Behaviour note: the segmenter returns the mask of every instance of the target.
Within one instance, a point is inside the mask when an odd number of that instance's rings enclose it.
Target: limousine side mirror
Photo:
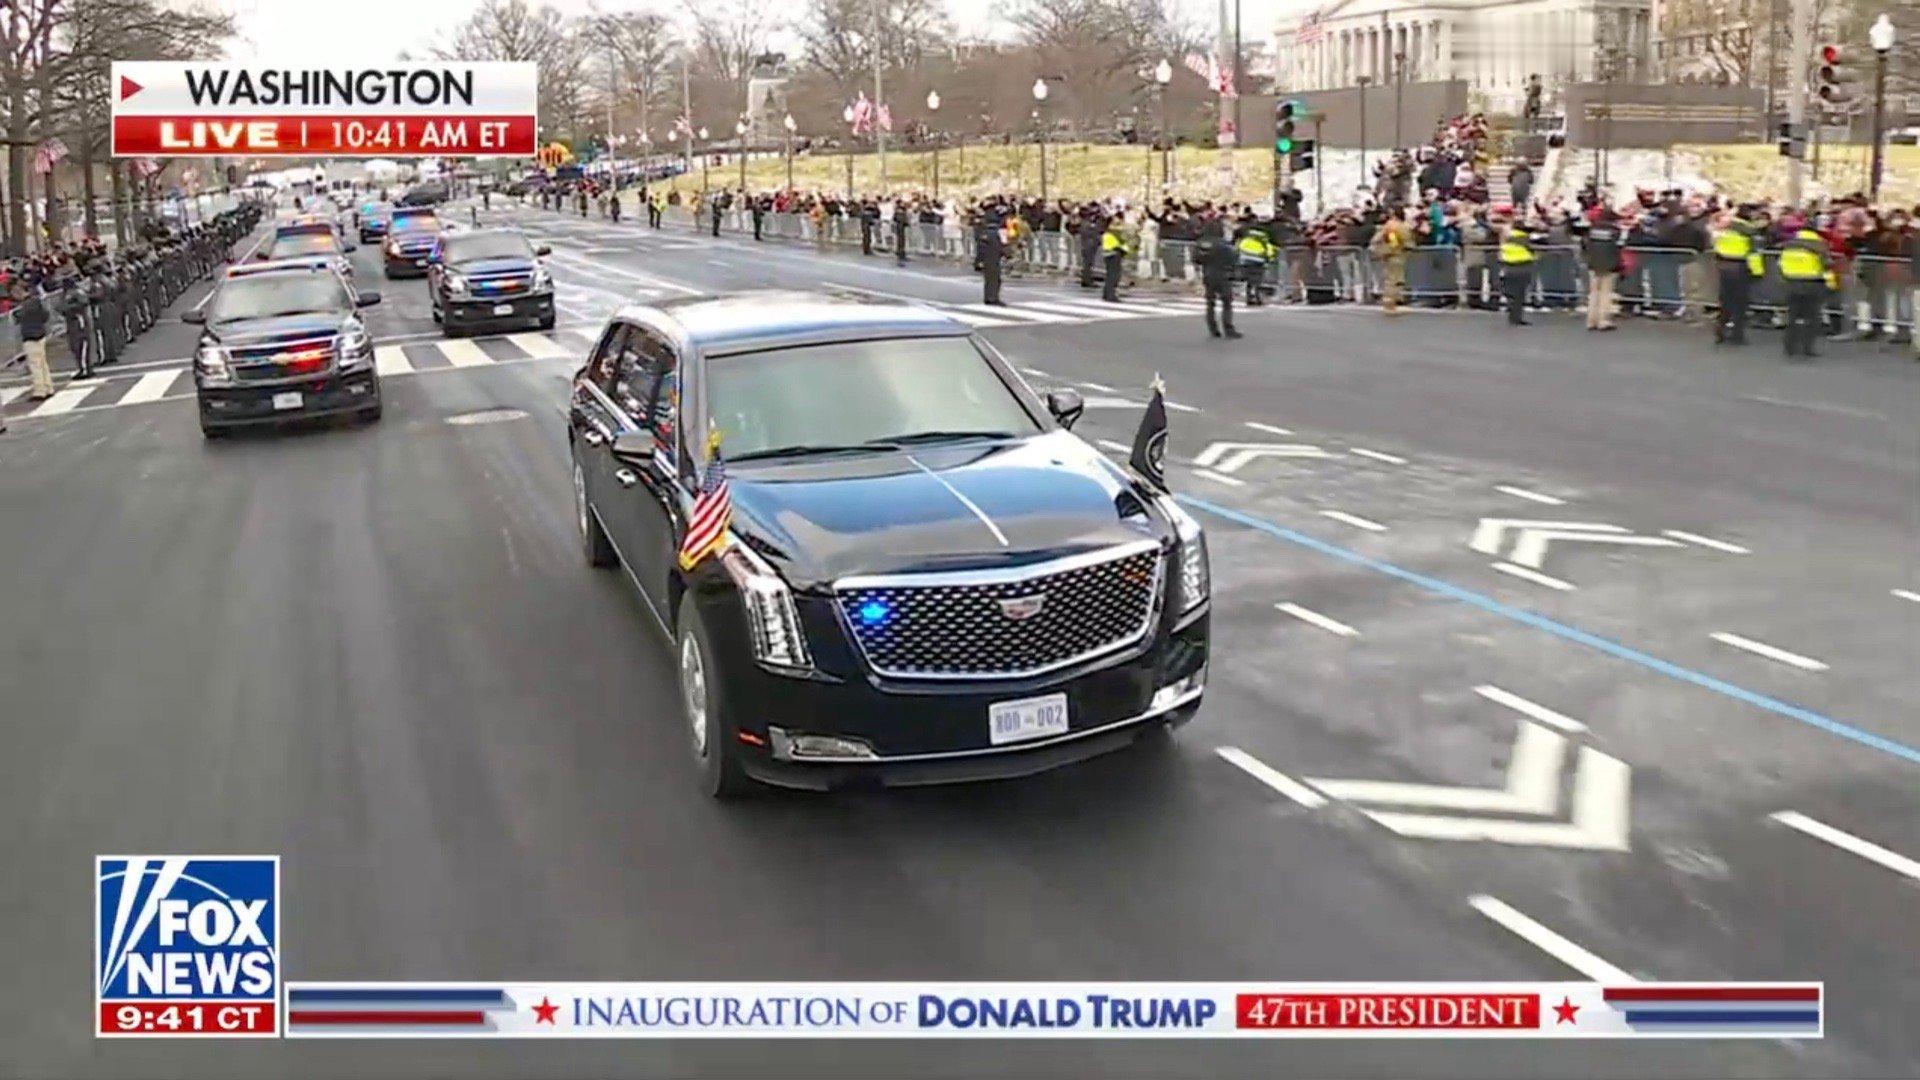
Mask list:
[[[652,463],[655,443],[654,437],[651,433],[639,432],[630,432],[615,437],[610,448],[611,454],[615,459],[628,464],[640,465]]]
[[[542,244],[535,248],[535,254],[539,257],[546,257],[551,255],[552,249],[550,245],[546,244]]]
[[[1085,408],[1084,400],[1077,390],[1063,388],[1049,391],[1045,398],[1048,409],[1062,427],[1070,429],[1081,416]]]
[[[379,304],[382,298],[380,292],[371,290],[356,294],[355,307],[367,307]]]
[[[204,324],[206,320],[205,311],[199,308],[195,308],[183,311],[180,317],[182,322],[190,324]]]

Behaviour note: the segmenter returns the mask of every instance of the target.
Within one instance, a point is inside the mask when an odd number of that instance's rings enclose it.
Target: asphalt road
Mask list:
[[[1478,314],[1283,308],[1241,313],[1244,341],[1209,342],[1187,300],[1139,295],[1114,311],[1069,286],[1013,281],[1005,313],[976,309],[978,283],[945,269],[515,210],[494,214],[553,244],[563,321],[556,333],[442,345],[417,282],[385,282],[371,320],[386,376],[384,420],[204,443],[193,421],[189,326],[163,323],[95,385],[66,386],[51,408],[0,387],[15,429],[0,439],[0,688],[7,752],[0,756],[0,905],[9,944],[0,983],[0,1075],[37,1077],[798,1075],[1911,1076],[1920,1072],[1911,1002],[1920,949],[1920,367],[1888,349],[1841,346],[1816,365],[1786,365],[1769,334],[1745,351],[1714,351],[1701,333],[1641,324],[1601,337],[1548,317],[1518,332]],[[1073,384],[1090,399],[1081,434],[1121,454],[1155,372],[1171,385],[1173,484],[1211,529],[1217,649],[1205,708],[1175,739],[1027,781],[904,793],[770,796],[724,806],[696,794],[666,647],[620,578],[583,567],[572,524],[562,417],[566,382],[601,319],[621,302],[763,286],[861,289],[923,299],[970,318],[1042,388]],[[284,860],[286,971],[298,979],[1500,979],[1825,980],[1827,1039],[1701,1043],[581,1043],[106,1043],[90,1037],[91,856],[127,852],[278,852]],[[1481,838],[1446,838],[1460,817],[1358,781],[1520,790],[1516,740],[1548,753],[1547,806],[1502,813]]]

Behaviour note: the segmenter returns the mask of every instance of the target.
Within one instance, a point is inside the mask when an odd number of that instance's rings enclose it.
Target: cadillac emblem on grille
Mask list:
[[[1010,621],[1023,621],[1039,614],[1045,605],[1046,593],[1037,593],[1027,596],[1001,599],[997,601],[1002,615]]]

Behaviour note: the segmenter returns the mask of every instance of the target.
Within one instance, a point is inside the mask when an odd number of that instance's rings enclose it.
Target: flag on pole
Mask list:
[[[683,571],[691,570],[705,557],[722,549],[726,545],[731,516],[730,492],[720,447],[721,435],[716,429],[709,438],[710,459],[700,490],[696,496],[678,553],[679,564]]]
[[[694,131],[689,115],[683,113],[676,118],[673,127],[673,132],[684,137],[690,141],[693,137]]]
[[[1167,415],[1164,397],[1164,382],[1156,372],[1151,388],[1151,396],[1135,436],[1128,463],[1152,484],[1164,492],[1169,491],[1164,472],[1164,460],[1167,435]]]
[[[883,103],[877,106],[877,124],[881,131],[890,132],[894,130],[889,107]]]
[[[866,134],[872,130],[875,120],[874,104],[860,91],[852,109],[852,134],[857,135]]]
[[[35,153],[33,161],[34,171],[41,174],[50,173],[56,163],[68,156],[68,148],[59,137],[51,137],[41,142]]]

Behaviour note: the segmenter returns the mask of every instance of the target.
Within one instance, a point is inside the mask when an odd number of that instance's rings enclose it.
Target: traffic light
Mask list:
[[[1296,171],[1305,171],[1312,170],[1315,166],[1316,141],[1311,139],[1302,139],[1294,141],[1291,153],[1291,167]]]
[[[1292,101],[1287,101],[1276,104],[1275,139],[1275,153],[1291,157],[1296,145],[1294,140],[1295,118],[1300,110],[1299,103]]]
[[[1861,77],[1849,68],[1838,45],[1828,44],[1820,49],[1820,64],[1816,73],[1816,92],[1821,101],[1832,107],[1843,106],[1854,98],[1854,85]]]
[[[1795,152],[1795,135],[1793,126],[1790,121],[1781,121],[1778,126],[1776,134],[1776,139],[1779,155],[1789,157],[1797,156]]]

